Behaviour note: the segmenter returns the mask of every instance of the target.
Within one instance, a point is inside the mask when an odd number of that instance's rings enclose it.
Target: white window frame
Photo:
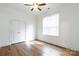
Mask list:
[[[43,18],[42,24],[43,28],[42,27],[43,31],[43,35],[48,35],[55,36],[59,36],[59,14],[57,13],[55,14],[54,14],[50,16]],[[49,20],[50,20],[50,21],[49,22]]]

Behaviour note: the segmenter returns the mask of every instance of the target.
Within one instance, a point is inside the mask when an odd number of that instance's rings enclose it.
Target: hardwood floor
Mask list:
[[[79,52],[70,50],[68,49],[63,48],[52,45],[42,42],[38,41],[34,41],[30,44],[26,44],[26,42],[24,42],[13,44],[12,45],[0,48],[0,56],[79,56]]]

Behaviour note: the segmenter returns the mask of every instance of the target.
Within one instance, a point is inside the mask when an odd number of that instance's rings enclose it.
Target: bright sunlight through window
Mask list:
[[[54,14],[54,15],[43,18],[43,35],[50,35],[55,36],[59,36],[59,14],[57,13],[58,14]]]

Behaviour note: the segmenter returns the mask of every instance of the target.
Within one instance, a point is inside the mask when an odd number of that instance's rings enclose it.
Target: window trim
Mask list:
[[[50,16],[44,17],[42,21],[42,34],[45,35],[55,36],[59,36],[59,17],[59,13],[56,13]],[[45,28],[43,23],[45,18],[48,18],[53,16],[57,16],[58,17],[57,20],[58,25],[54,26],[48,26],[50,27],[57,27],[58,29],[57,29],[57,33],[52,34],[48,33],[49,34],[44,33],[44,28]],[[55,29],[56,29],[56,28],[55,28]]]

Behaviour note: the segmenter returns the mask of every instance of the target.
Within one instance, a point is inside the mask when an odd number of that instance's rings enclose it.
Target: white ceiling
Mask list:
[[[21,11],[25,13],[29,13],[35,15],[40,15],[44,14],[50,10],[52,9],[52,11],[54,7],[55,8],[63,4],[61,3],[45,3],[48,5],[41,7],[39,7],[43,10],[41,11],[37,10],[31,11],[30,12],[31,6],[26,6],[22,3],[2,3],[4,4],[0,4],[0,7],[2,5],[12,8],[16,8],[16,9]],[[49,8],[51,9],[48,9]]]

